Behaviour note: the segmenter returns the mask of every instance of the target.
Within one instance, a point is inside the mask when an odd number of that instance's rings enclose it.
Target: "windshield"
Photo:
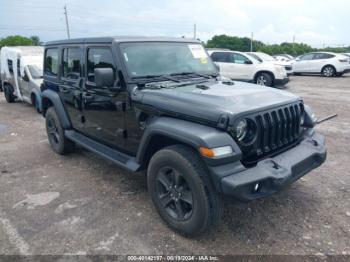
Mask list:
[[[262,62],[264,61],[260,58],[258,58],[260,57],[253,53],[247,53],[248,55],[261,63]]]
[[[143,42],[141,43],[123,43],[120,45],[122,56],[128,72],[131,78],[149,76],[178,74],[186,72],[190,73],[213,74],[217,73],[216,69],[214,65],[201,44],[191,43],[163,42]]]
[[[28,68],[31,75],[33,79],[39,79],[43,77],[43,70],[37,66],[35,65],[28,65]]]
[[[266,61],[275,61],[277,60],[273,57],[267,54],[263,53],[257,53],[259,54],[255,54],[260,57],[261,60]]]

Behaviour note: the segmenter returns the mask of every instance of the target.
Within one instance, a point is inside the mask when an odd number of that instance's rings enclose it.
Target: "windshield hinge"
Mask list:
[[[224,114],[226,115],[220,115],[219,120],[217,126],[217,127],[221,129],[225,129],[226,130],[228,125],[229,119],[228,115]]]

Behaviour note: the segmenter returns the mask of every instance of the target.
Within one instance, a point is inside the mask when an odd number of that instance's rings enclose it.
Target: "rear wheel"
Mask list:
[[[15,101],[15,97],[13,93],[13,90],[12,86],[8,85],[4,85],[4,94],[5,98],[8,103],[13,103]]]
[[[50,107],[47,111],[45,116],[46,120],[46,129],[48,137],[51,147],[55,152],[59,154],[64,155],[70,152],[74,149],[74,143],[66,138],[64,135],[64,130],[56,113],[54,107]]]
[[[220,216],[222,210],[220,197],[214,189],[209,178],[207,170],[199,157],[193,149],[180,145],[175,145],[163,149],[157,152],[151,159],[148,169],[148,188],[154,204],[158,212],[165,222],[174,230],[186,236],[195,236],[203,232],[216,222]]]
[[[327,77],[331,77],[335,75],[336,71],[334,67],[330,65],[325,66],[322,70],[322,72],[321,72],[323,76]]]
[[[259,73],[256,77],[256,84],[260,85],[267,86],[271,87],[273,83],[273,79],[271,75],[267,73]]]

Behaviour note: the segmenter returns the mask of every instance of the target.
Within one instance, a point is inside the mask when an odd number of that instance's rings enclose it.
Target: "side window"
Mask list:
[[[90,48],[88,49],[87,60],[87,80],[90,82],[95,82],[94,69],[97,68],[112,68],[115,76],[115,69],[113,59],[113,55],[111,49],[107,47],[98,47],[94,48]]]
[[[45,55],[45,59],[44,64],[45,62],[44,70],[45,74],[53,76],[57,76],[58,72],[58,66],[59,52],[58,48],[50,48],[46,50]]]
[[[307,54],[302,56],[301,55],[300,60],[304,60],[302,61],[307,60],[312,60],[315,55],[316,54]]]
[[[235,53],[233,54],[234,62],[234,63],[239,64],[245,64],[247,60],[248,62],[249,60],[249,59],[242,55],[237,53]]]
[[[212,60],[215,62],[229,62],[229,53],[225,52],[213,52],[211,55]]]
[[[8,68],[8,69],[11,75],[15,74],[14,73],[13,68],[13,61],[9,59],[7,60]]]
[[[63,57],[62,62],[63,70],[63,77],[74,80],[78,80],[81,75],[81,58],[82,50],[79,48],[65,48],[63,51]]]
[[[20,78],[21,74],[21,73],[20,66],[21,66],[20,63],[20,59],[17,59],[17,74]]]

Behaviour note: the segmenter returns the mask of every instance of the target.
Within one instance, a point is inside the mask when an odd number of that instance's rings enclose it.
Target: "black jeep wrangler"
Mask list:
[[[42,102],[49,142],[56,153],[65,154],[71,151],[76,144],[86,148],[132,172],[147,170],[148,189],[157,211],[171,228],[187,236],[194,236],[204,231],[220,217],[222,195],[230,196],[243,201],[247,201],[270,195],[298,179],[324,162],[326,158],[324,138],[313,131],[316,121],[311,109],[298,97],[287,92],[246,83],[236,82],[220,77],[216,68],[199,41],[186,39],[132,37],[106,37],[56,41],[47,43],[45,50]]]

